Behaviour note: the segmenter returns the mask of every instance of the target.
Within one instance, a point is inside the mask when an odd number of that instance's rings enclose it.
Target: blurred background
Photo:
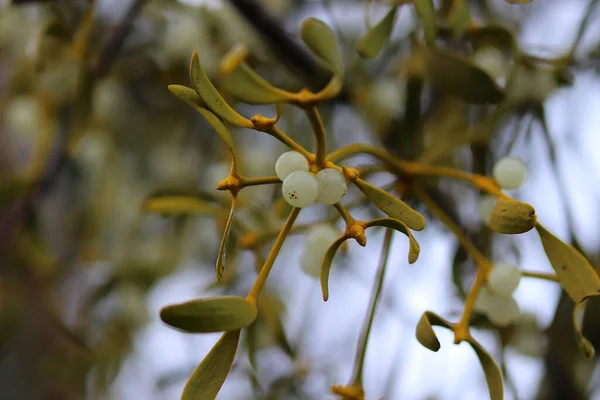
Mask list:
[[[226,285],[217,285],[213,271],[225,220],[219,213],[165,217],[143,211],[144,200],[157,193],[191,192],[227,212],[230,196],[213,189],[229,172],[228,152],[209,124],[166,89],[169,84],[189,85],[188,64],[195,49],[207,73],[219,87],[218,69],[221,58],[238,42],[249,48],[249,64],[273,85],[291,90],[322,87],[329,75],[300,43],[298,31],[303,18],[322,18],[337,34],[347,72],[342,94],[320,107],[331,149],[353,142],[378,144],[404,157],[489,174],[493,161],[508,154],[522,158],[530,170],[524,187],[509,194],[532,204],[545,226],[580,249],[596,267],[600,265],[600,158],[593,152],[600,147],[600,11],[593,0],[534,0],[529,4],[509,4],[503,0],[467,1],[475,25],[500,25],[510,30],[534,73],[519,86],[536,85],[529,93],[509,95],[510,111],[490,126],[490,108],[448,99],[421,80],[407,77],[404,66],[423,33],[413,6],[401,6],[390,41],[376,60],[359,59],[354,46],[365,31],[365,15],[379,22],[393,1],[335,0],[170,0],[0,1],[0,399],[56,399],[177,399],[191,373],[220,335],[192,335],[172,330],[158,319],[161,307],[197,297],[246,294],[255,277],[255,254],[239,249],[235,232],[227,261],[231,276]],[[370,232],[366,249],[351,242],[333,265],[328,303],[322,302],[319,281],[301,271],[305,235],[292,235],[286,242],[262,296],[261,320],[243,338],[232,371],[218,398],[222,399],[330,399],[329,385],[347,383],[379,259],[384,232]],[[427,229],[414,233],[422,248],[418,262],[408,266],[406,238],[394,237],[389,267],[366,356],[365,387],[368,399],[482,399],[488,396],[481,366],[467,344],[453,346],[451,333],[440,331],[441,351],[432,354],[413,338],[416,324],[425,309],[458,321],[475,268],[454,237],[417,202],[411,203],[428,217]],[[474,335],[503,367],[507,399],[600,399],[600,374],[596,358],[586,362],[577,354],[571,322],[572,303],[555,283],[524,278],[515,295],[523,315],[512,327],[497,329],[481,316],[474,318]],[[494,262],[510,262],[532,271],[552,272],[537,235],[495,236],[479,221],[479,193],[462,183],[440,180],[429,183],[440,205]],[[274,163],[285,147],[263,133],[232,127],[244,176],[274,176]],[[281,226],[283,215],[275,206],[280,186],[242,191],[240,218],[251,231]],[[301,110],[288,107],[278,126],[300,143],[313,148],[311,127]],[[584,331],[593,344],[600,343],[600,309],[588,310]],[[301,213],[300,224],[330,217],[331,209],[316,204]],[[274,107],[238,104],[227,97],[241,114],[274,116]],[[377,210],[363,206],[352,214],[367,220]],[[395,177],[379,172],[372,181],[385,186]],[[467,52],[462,41],[447,38],[445,46]],[[355,157],[348,165],[373,164],[370,157]],[[557,69],[554,60],[573,51],[573,57]],[[442,17],[451,1],[434,1]]]

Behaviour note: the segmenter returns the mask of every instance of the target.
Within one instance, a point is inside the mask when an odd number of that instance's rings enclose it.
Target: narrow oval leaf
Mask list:
[[[310,49],[331,68],[335,75],[342,77],[344,72],[342,60],[340,51],[337,45],[337,41],[334,33],[325,23],[315,18],[308,18],[302,23],[301,32],[301,38]]]
[[[520,234],[529,231],[535,227],[537,219],[534,208],[529,204],[507,197],[501,197],[498,200],[492,212],[490,223],[490,228],[496,232],[506,234]]]
[[[382,218],[369,221],[365,224],[367,228],[375,226],[387,227],[398,231],[404,233],[409,239],[409,250],[408,259],[410,264],[416,262],[420,253],[420,246],[412,234],[410,230],[405,224],[400,221],[396,219],[390,218]]]
[[[585,311],[587,304],[587,299],[583,299],[580,303],[575,304],[572,315],[574,328],[576,335],[576,343],[581,355],[588,360],[594,358],[595,350],[590,341],[583,336],[583,322]]]
[[[432,312],[426,311],[422,316],[419,321],[416,328],[416,337],[420,344],[432,351],[436,352],[441,348],[440,343],[432,327],[433,326],[441,326],[451,330],[452,330],[454,325]]]
[[[205,215],[213,215],[223,213],[222,209],[211,204],[199,198],[191,196],[166,196],[164,197],[157,197],[148,199],[144,201],[142,206],[145,211],[148,212],[158,213],[162,215],[200,214]]]
[[[202,68],[200,63],[198,53],[193,52],[190,68],[190,76],[193,87],[205,103],[209,109],[225,121],[237,126],[249,128],[253,127],[251,121],[242,116],[233,109],[229,105],[223,98],[214,86]]]
[[[213,332],[230,331],[243,328],[253,323],[256,318],[257,312],[256,306],[252,303],[240,297],[227,296],[225,297],[218,297],[198,299],[187,302],[164,307],[160,312],[160,316],[163,321],[170,326],[183,331],[193,333],[206,333]]]
[[[477,104],[490,103],[495,104],[501,102],[504,97],[504,93],[497,85],[492,77],[478,67],[469,60],[449,50],[440,48],[431,48],[426,50],[425,55],[425,76],[433,86],[442,91],[452,95],[457,96],[468,102]]]
[[[227,247],[235,212],[237,200],[237,196],[232,196],[232,202],[230,211],[222,238],[219,249],[216,264],[216,275],[218,283],[222,283],[226,267],[225,266],[226,255]]]
[[[223,76],[221,79],[222,88],[231,95],[244,102],[250,104],[272,104],[284,101],[290,101],[294,99],[294,95],[284,90],[274,87],[255,72],[245,63],[241,63],[238,67],[230,71],[228,75]]]
[[[490,396],[490,400],[502,400],[504,395],[502,375],[498,366],[491,356],[475,339],[471,338],[468,341],[476,353],[483,368]]]
[[[436,12],[434,7],[433,0],[414,0],[413,2],[416,10],[421,22],[424,31],[424,35],[426,43],[430,46],[434,46],[437,36],[437,21]]]
[[[205,107],[206,105],[195,91],[184,86],[178,85],[169,85],[169,89],[173,94],[193,107],[196,111],[202,115],[218,134],[228,147],[235,161],[235,153],[233,140],[229,131],[223,122],[211,111]]]
[[[181,399],[184,400],[214,400],[223,384],[231,368],[237,349],[241,330],[235,330],[223,334],[223,335],[199,365],[187,382],[184,388]]]
[[[391,217],[397,219],[405,224],[411,229],[418,231],[424,230],[425,225],[425,219],[421,214],[414,210],[401,200],[386,191],[383,190],[366,182],[359,178],[354,181],[355,185],[382,211]]]
[[[397,5],[391,9],[381,21],[367,31],[360,39],[356,47],[359,55],[366,58],[376,58],[379,54],[384,46],[388,41],[394,26],[395,19],[398,8]]]
[[[564,242],[555,236],[539,223],[537,223],[536,228],[541,239],[544,250],[552,266],[556,273],[563,288],[575,303],[580,303],[587,297],[600,293],[600,279],[593,268],[585,257],[570,245]]]
[[[328,282],[331,266],[335,255],[339,248],[347,239],[347,237],[343,236],[334,241],[328,249],[323,259],[321,269],[321,277],[320,277],[323,300],[327,302],[329,295],[328,286]]]

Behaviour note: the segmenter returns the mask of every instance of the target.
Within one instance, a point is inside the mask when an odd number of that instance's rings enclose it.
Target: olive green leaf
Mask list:
[[[294,99],[294,95],[284,90],[274,87],[255,72],[245,63],[241,63],[238,67],[232,70],[226,75],[222,76],[220,80],[223,89],[231,95],[244,102],[250,104],[271,104],[286,101],[290,101]]]
[[[233,109],[229,105],[223,98],[214,86],[202,68],[200,63],[198,53],[194,51],[190,66],[190,75],[192,86],[206,104],[209,109],[225,121],[237,126],[249,128],[253,127],[251,121],[242,116]]]
[[[456,38],[461,37],[470,24],[471,18],[469,8],[466,0],[453,0],[450,12],[448,17],[448,21],[453,33]]]
[[[395,18],[397,13],[398,7],[394,6],[379,23],[369,29],[360,39],[356,47],[358,53],[361,57],[370,58],[374,58],[378,56],[384,46],[388,41],[394,26]]]
[[[178,85],[169,85],[169,89],[173,94],[193,107],[196,111],[202,115],[213,128],[228,147],[235,162],[235,153],[233,140],[229,131],[223,122],[213,112],[206,108],[206,104],[200,96],[193,90],[184,86]]]
[[[409,239],[410,248],[409,249],[408,259],[410,264],[414,263],[418,258],[420,251],[420,246],[412,234],[409,228],[402,222],[396,219],[392,218],[381,218],[366,222],[366,228],[376,226],[380,226],[394,229],[405,234]]]
[[[184,400],[214,400],[223,384],[231,368],[237,349],[240,336],[240,330],[225,332],[220,339],[202,361],[187,382],[184,388],[181,399]]]
[[[433,0],[414,0],[414,5],[423,27],[424,32],[425,40],[428,45],[433,46],[435,42],[437,35],[437,21],[436,12],[434,8]]]
[[[197,214],[204,215],[213,215],[223,213],[224,210],[219,207],[215,206],[200,198],[192,196],[178,196],[164,196],[152,197],[144,201],[142,206],[145,211],[165,215]]]
[[[330,247],[327,250],[322,262],[320,279],[323,298],[324,301],[327,301],[329,296],[328,286],[328,282],[331,266],[335,255],[339,248],[348,238],[344,236],[342,236],[332,243]]]
[[[358,178],[353,182],[379,209],[391,217],[397,219],[405,224],[411,229],[419,231],[423,230],[425,226],[425,219],[421,214],[414,210],[401,200],[389,193]]]
[[[490,227],[495,232],[506,234],[519,234],[529,231],[535,227],[537,219],[534,208],[529,204],[507,197],[501,197],[498,200],[491,214]]]
[[[433,326],[441,326],[451,330],[452,330],[454,325],[431,311],[426,311],[420,319],[416,327],[416,337],[420,344],[432,351],[436,352],[441,348],[440,343],[432,327]]]
[[[225,266],[226,254],[228,246],[228,242],[231,231],[232,224],[234,217],[237,201],[237,196],[233,196],[229,215],[226,224],[225,229],[221,241],[218,253],[216,264],[216,275],[218,283],[222,283],[223,278],[225,271]]]
[[[343,75],[343,64],[340,51],[338,47],[335,35],[331,29],[323,22],[315,18],[308,18],[302,23],[301,30],[301,38],[310,49],[322,60],[330,67],[334,74],[341,78]]]
[[[483,368],[491,400],[502,400],[504,395],[502,376],[501,372],[498,366],[491,356],[476,340],[471,337],[467,340],[476,353]]]
[[[475,49],[483,47],[490,46],[502,49],[515,49],[516,44],[515,41],[514,36],[510,30],[500,26],[489,25],[487,26],[469,28],[465,33],[465,38],[470,41]]]
[[[557,275],[562,286],[575,303],[580,303],[587,297],[600,293],[600,279],[595,271],[586,258],[574,248],[570,245],[564,242],[555,236],[539,223],[537,223],[536,228],[541,239],[544,250],[551,264]]]
[[[257,312],[257,306],[241,297],[228,296],[224,297],[218,297],[198,299],[183,303],[167,306],[160,310],[160,318],[167,324],[175,328],[186,332],[195,333],[204,333],[225,331],[229,331],[243,328],[253,323],[256,318]]]
[[[576,342],[578,349],[583,357],[589,360],[593,358],[596,351],[590,341],[583,336],[583,320],[588,299],[586,298],[579,303],[575,304],[572,315],[574,328],[576,335]]]
[[[430,48],[425,50],[425,76],[431,84],[439,90],[461,98],[467,102],[479,104],[484,103],[491,103],[493,104],[501,102],[504,97],[503,91],[498,87],[493,78],[466,58],[446,49],[438,48]]]

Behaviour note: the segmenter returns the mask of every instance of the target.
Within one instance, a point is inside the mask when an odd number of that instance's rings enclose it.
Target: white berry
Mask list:
[[[479,205],[479,212],[481,220],[485,225],[490,225],[491,217],[493,210],[497,204],[498,198],[497,196],[490,195],[486,195],[481,198]]]
[[[490,301],[492,295],[487,287],[483,286],[480,290],[478,294],[475,302],[473,307],[475,311],[485,314],[487,314]]]
[[[283,181],[294,171],[309,171],[309,164],[307,159],[303,155],[298,152],[294,151],[289,151],[281,155],[276,162],[275,169],[276,174],[279,179]]]
[[[306,237],[305,247],[301,261],[301,269],[308,275],[314,277],[319,278],[321,269],[322,260],[328,248],[341,234],[339,231],[329,224],[319,224],[310,228]]]
[[[318,196],[318,183],[316,178],[310,173],[306,171],[296,170],[287,176],[283,182],[282,189],[282,194],[287,202],[294,207],[303,208],[315,202]]]
[[[493,170],[493,177],[503,189],[516,189],[521,186],[521,185],[525,179],[527,173],[527,169],[524,163],[519,159],[512,157],[504,157],[495,163]]]
[[[506,263],[500,263],[495,265],[488,276],[488,284],[490,289],[496,294],[503,296],[510,296],[518,286],[521,278],[521,271],[514,265]]]
[[[493,324],[499,327],[505,327],[517,321],[520,316],[520,309],[515,299],[510,296],[492,296],[490,299],[487,309],[488,309],[487,316],[489,321]]]
[[[325,204],[334,204],[340,201],[345,196],[347,189],[347,183],[342,173],[335,169],[327,168],[319,171],[316,176],[319,186],[318,201]]]

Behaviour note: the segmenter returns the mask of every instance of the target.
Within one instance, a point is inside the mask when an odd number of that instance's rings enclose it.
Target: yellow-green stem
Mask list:
[[[334,204],[334,206],[344,220],[347,226],[350,226],[354,224],[355,220],[350,214],[346,208],[340,203],[339,202]]]
[[[281,183],[281,180],[276,176],[271,176],[267,177],[261,177],[253,178],[241,177],[240,182],[240,188],[251,186]]]
[[[362,387],[362,379],[365,355],[377,305],[380,297],[383,285],[386,267],[387,269],[388,258],[394,231],[391,229],[387,229],[384,239],[380,260],[369,306],[357,349],[354,368],[350,385]]]
[[[559,282],[559,279],[557,275],[549,273],[541,273],[529,271],[522,271],[521,275],[524,277],[528,277],[542,279],[546,280]]]
[[[280,141],[291,149],[300,153],[304,155],[307,159],[311,160],[314,156],[314,155],[305,149],[277,127],[278,126],[274,126],[266,132]]]
[[[464,340],[468,340],[471,336],[469,328],[469,324],[474,304],[484,281],[484,275],[483,270],[478,270],[475,281],[468,294],[465,303],[463,314],[460,320],[453,329],[454,330],[455,338],[454,342],[457,344]]]
[[[258,297],[268,277],[272,267],[286,238],[290,231],[301,209],[294,207],[290,213],[273,246],[252,288],[245,299],[255,304],[257,303]]]
[[[326,163],[327,150],[326,139],[326,135],[323,123],[316,107],[312,106],[313,107],[306,108],[305,111],[310,121],[312,129],[313,130],[316,142],[316,156],[315,163],[318,168],[324,168]]]

